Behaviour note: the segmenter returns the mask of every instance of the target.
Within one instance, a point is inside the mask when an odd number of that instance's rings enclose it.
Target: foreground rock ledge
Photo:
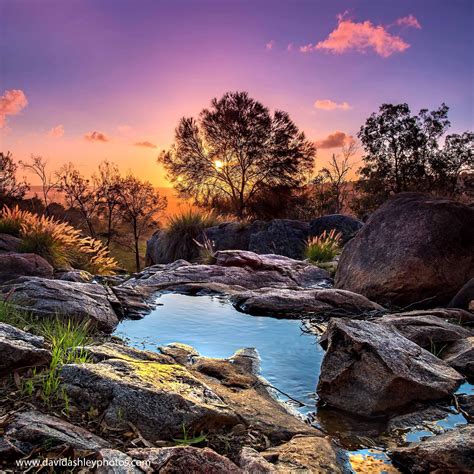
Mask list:
[[[382,415],[401,408],[417,401],[439,400],[450,396],[465,379],[456,371],[430,353],[404,337],[393,327],[370,322],[344,319],[332,319],[327,330],[327,351],[323,360],[317,391],[321,401],[340,409],[365,416]]]

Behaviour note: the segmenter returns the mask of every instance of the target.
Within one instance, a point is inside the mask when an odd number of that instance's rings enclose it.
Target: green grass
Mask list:
[[[189,210],[180,214],[169,217],[168,224],[165,230],[164,242],[166,259],[169,261],[174,261],[179,259],[194,260],[199,257],[199,248],[196,244],[196,240],[200,238],[204,229],[220,224],[219,218],[214,212],[204,213],[194,210]]]
[[[342,235],[333,229],[327,234],[325,230],[321,235],[309,239],[306,246],[305,253],[306,258],[315,263],[328,262],[334,259],[334,257],[341,252],[341,241]]]
[[[91,342],[91,330],[88,323],[61,316],[47,317],[37,317],[29,313],[18,310],[8,303],[0,302],[0,321],[44,337],[49,346],[51,353],[51,362],[47,368],[34,368],[26,375],[21,378],[21,392],[29,397],[38,396],[45,403],[49,405],[55,401],[62,399],[67,410],[69,403],[66,394],[60,391],[60,370],[63,365],[74,363],[84,363],[89,361],[89,357],[82,348]]]
[[[207,435],[202,433],[198,436],[191,437],[189,436],[189,432],[186,427],[184,423],[182,426],[183,438],[173,438],[173,441],[177,444],[181,446],[190,446],[192,445],[199,444],[207,440]]]

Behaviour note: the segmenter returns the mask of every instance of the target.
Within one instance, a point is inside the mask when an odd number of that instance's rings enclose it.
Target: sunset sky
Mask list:
[[[10,150],[16,159],[26,159],[33,153],[45,156],[53,168],[71,160],[85,173],[89,173],[105,158],[159,186],[166,185],[163,171],[155,163],[159,151],[171,144],[175,127],[181,116],[196,116],[211,100],[227,91],[245,90],[271,109],[284,109],[318,146],[318,167],[322,166],[348,135],[355,134],[367,116],[385,102],[408,102],[414,112],[423,107],[436,108],[444,101],[450,106],[451,132],[460,132],[473,128],[473,0],[395,1],[391,0],[349,1],[288,0],[284,1],[234,0],[0,0],[0,103],[1,151]]]

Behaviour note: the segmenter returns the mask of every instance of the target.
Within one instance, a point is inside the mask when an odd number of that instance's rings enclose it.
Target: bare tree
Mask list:
[[[0,197],[3,203],[4,200],[15,200],[22,199],[29,189],[29,185],[25,181],[19,182],[16,177],[18,165],[14,162],[12,154],[9,152],[6,153],[0,152]]]
[[[82,217],[88,229],[90,236],[96,238],[96,233],[93,221],[95,215],[98,207],[98,200],[96,190],[93,182],[82,176],[72,163],[68,163],[62,167],[58,173],[58,177],[60,181],[59,188],[65,195],[66,201],[70,208],[74,208],[78,210]]]
[[[20,161],[20,163],[24,169],[29,171],[39,177],[42,187],[42,194],[46,216],[49,215],[48,207],[49,205],[49,196],[50,192],[59,187],[61,180],[58,174],[52,174],[47,171],[47,161],[40,156],[31,155],[31,163]]]
[[[156,215],[166,209],[167,203],[167,198],[162,196],[156,191],[151,183],[142,181],[130,174],[123,179],[117,189],[119,197],[119,208],[121,217],[123,222],[129,225],[133,238],[136,267],[137,272],[141,270],[140,257],[139,242],[145,231],[155,223],[154,219]]]
[[[118,167],[113,163],[104,160],[99,166],[98,174],[93,176],[98,204],[98,213],[106,218],[107,225],[107,229],[106,233],[107,237],[106,245],[109,247],[114,230],[114,226],[120,199],[118,187],[120,186],[121,179]]]

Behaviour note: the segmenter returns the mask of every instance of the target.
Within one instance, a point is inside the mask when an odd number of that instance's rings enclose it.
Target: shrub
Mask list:
[[[203,243],[196,240],[194,240],[195,244],[199,247],[199,258],[201,263],[206,265],[213,264],[216,262],[215,250],[213,242],[203,233]]]
[[[341,252],[341,246],[342,234],[333,229],[328,233],[325,231],[318,236],[310,238],[308,240],[305,252],[305,256],[312,262],[327,262],[333,260],[336,255]]]
[[[194,260],[200,255],[195,241],[202,235],[204,229],[220,224],[220,219],[214,212],[204,213],[190,209],[183,213],[169,217],[168,224],[164,236],[164,248],[165,258],[170,261],[174,261],[180,259]]]
[[[56,268],[69,265],[97,274],[111,274],[117,266],[117,261],[108,255],[108,251],[100,241],[87,237],[82,236],[79,230],[66,223],[58,221],[52,217],[40,216],[27,211],[20,211],[17,207],[11,210],[5,206],[0,212],[0,229],[7,228],[15,232],[23,239],[19,251],[27,253],[35,253],[46,259]]]

